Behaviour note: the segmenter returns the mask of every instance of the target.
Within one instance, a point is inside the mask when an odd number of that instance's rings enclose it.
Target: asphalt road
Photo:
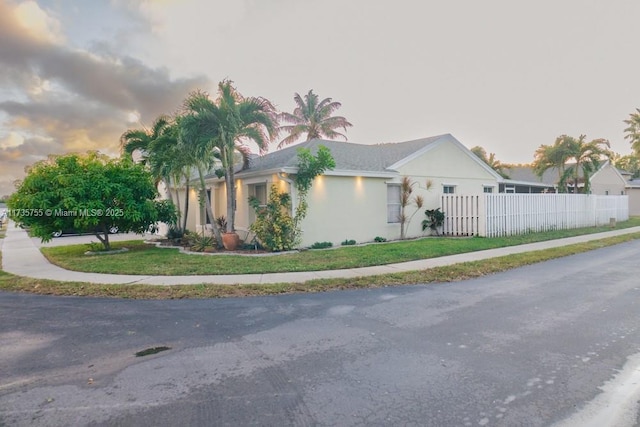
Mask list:
[[[573,426],[640,425],[637,406],[640,395],[640,240],[465,282],[258,298],[209,300],[145,301],[50,297],[0,293],[0,426],[245,426],[329,425],[342,426],[548,426],[560,421]],[[136,352],[161,345],[171,349],[138,358]]]

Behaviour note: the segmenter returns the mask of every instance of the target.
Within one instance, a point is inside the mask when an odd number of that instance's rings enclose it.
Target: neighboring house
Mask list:
[[[591,194],[602,195],[622,195],[626,194],[625,189],[627,182],[619,170],[612,165],[609,161],[605,161],[595,173],[590,178]],[[528,182],[537,182],[545,186],[547,190],[541,192],[555,192],[560,178],[559,172],[557,168],[551,168],[545,171],[541,177],[536,174],[531,166],[513,166],[507,170],[511,180],[505,180],[505,187],[507,185],[506,181],[523,182],[524,185]],[[511,191],[512,192],[529,192],[533,193],[542,191]],[[584,183],[579,180],[578,187],[583,187]],[[520,188],[526,190],[526,186],[521,184]],[[569,192],[573,191],[573,187],[570,184]]]
[[[329,241],[336,245],[349,238],[360,242],[371,241],[377,236],[392,240],[400,237],[400,182],[405,175],[416,182],[413,195],[422,195],[426,202],[419,211],[411,204],[406,211],[408,216],[416,212],[407,230],[407,237],[423,236],[421,226],[425,209],[434,209],[440,206],[440,197],[443,193],[476,194],[486,192],[497,192],[503,178],[449,134],[405,142],[370,145],[320,140],[312,140],[252,159],[248,168],[236,174],[237,184],[236,228],[243,239],[248,233],[249,226],[256,218],[248,203],[249,196],[254,196],[265,203],[272,184],[277,185],[279,190],[291,192],[294,207],[297,201],[291,178],[297,171],[297,150],[303,146],[315,153],[321,144],[329,148],[336,164],[335,168],[316,178],[308,197],[309,213],[302,223],[302,247],[320,241]],[[206,179],[211,192],[214,215],[225,215],[226,209],[224,181],[212,176]],[[194,209],[196,218],[189,218],[188,228],[198,230],[204,216],[201,209]],[[192,207],[198,206],[194,190]]]
[[[629,216],[640,216],[640,179],[630,179],[626,185],[626,191],[629,197]]]

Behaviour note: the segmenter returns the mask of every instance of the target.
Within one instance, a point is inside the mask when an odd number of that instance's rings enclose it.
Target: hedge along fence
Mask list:
[[[471,236],[475,235],[487,237],[507,236],[535,232],[603,225],[610,223],[612,219],[616,221],[625,221],[629,219],[628,196],[610,196],[574,194],[487,194],[465,195],[448,194],[442,195],[441,208],[446,215],[443,231],[443,235],[458,236]]]

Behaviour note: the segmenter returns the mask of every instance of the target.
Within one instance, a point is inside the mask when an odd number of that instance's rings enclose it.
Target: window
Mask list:
[[[399,223],[400,219],[401,205],[400,207],[401,188],[399,184],[387,184],[387,223]]]
[[[262,207],[266,206],[267,200],[267,194],[266,183],[260,183],[262,184],[257,184],[250,186],[252,187],[251,191],[251,195],[258,199],[260,203],[261,208]]]
[[[249,185],[249,195],[258,199],[260,207],[265,207],[267,203],[267,188],[266,183],[261,183],[259,184]],[[252,222],[256,219],[255,211],[253,208],[249,208],[249,221]]]
[[[455,192],[455,185],[443,185],[443,194],[454,194]]]
[[[483,188],[483,192],[486,193],[493,193],[493,187],[491,186],[484,186]]]
[[[505,191],[503,192],[508,193],[515,193],[515,186],[505,186]]]
[[[605,195],[609,195],[609,190],[605,190]]]

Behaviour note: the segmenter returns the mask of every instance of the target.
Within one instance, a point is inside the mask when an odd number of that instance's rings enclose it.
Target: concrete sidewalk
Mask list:
[[[14,223],[10,221],[5,239],[0,239],[0,248],[2,252],[2,269],[8,273],[32,278],[96,283],[97,284],[139,284],[162,285],[206,284],[258,284],[292,282],[304,282],[310,280],[324,278],[350,278],[419,270],[471,261],[483,260],[507,255],[558,247],[632,233],[640,232],[640,227],[636,227],[549,241],[441,257],[386,265],[338,270],[299,272],[229,275],[154,276],[142,275],[124,275],[78,272],[63,269],[50,263],[43,255],[24,230],[15,227]]]

